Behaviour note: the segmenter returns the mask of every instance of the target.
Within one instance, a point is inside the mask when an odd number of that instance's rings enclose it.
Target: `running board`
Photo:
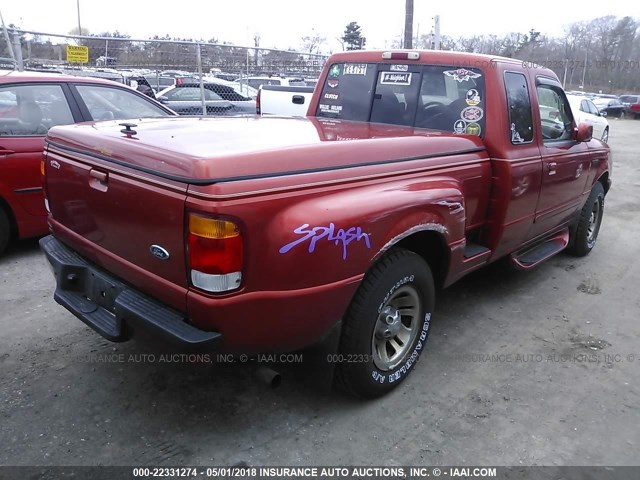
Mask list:
[[[469,259],[477,256],[482,254],[486,255],[491,253],[491,250],[481,245],[470,242],[465,243],[464,258]]]
[[[569,230],[565,229],[557,234],[527,249],[511,254],[511,261],[516,268],[527,270],[532,268],[540,263],[565,249],[569,242]]]

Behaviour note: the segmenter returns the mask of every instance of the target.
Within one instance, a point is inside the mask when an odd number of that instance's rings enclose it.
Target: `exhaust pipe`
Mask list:
[[[262,382],[274,389],[278,387],[281,383],[282,379],[280,373],[270,368],[264,366],[260,366],[256,371],[256,377]]]

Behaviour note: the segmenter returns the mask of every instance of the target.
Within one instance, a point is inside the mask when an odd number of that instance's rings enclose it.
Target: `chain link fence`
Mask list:
[[[260,85],[314,85],[328,56],[292,51],[164,38],[138,39],[113,37],[62,35],[22,30],[9,29],[0,38],[0,60],[2,68],[46,71],[105,78],[127,84],[154,98],[180,114],[189,115],[231,115],[255,113],[255,100]]]

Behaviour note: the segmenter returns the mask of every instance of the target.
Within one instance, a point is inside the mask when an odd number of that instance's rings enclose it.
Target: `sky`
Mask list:
[[[78,3],[79,5],[81,26],[94,34],[117,30],[134,38],[148,38],[154,35],[200,39],[216,38],[221,42],[229,42],[239,45],[253,45],[254,34],[260,34],[260,46],[264,48],[301,49],[303,36],[319,34],[327,39],[323,54],[341,49],[338,40],[348,23],[355,20],[361,27],[369,48],[390,48],[393,41],[401,37],[404,24],[405,0],[237,0],[233,1],[213,0],[185,0],[180,2],[153,0],[1,0],[0,11],[6,25],[14,24],[25,30],[65,34],[78,26]],[[571,1],[532,2],[533,7],[527,10],[521,2],[498,0],[486,0],[482,2],[415,0],[414,34],[431,33],[434,15],[440,15],[441,34],[455,37],[482,34],[505,34],[511,32],[528,32],[531,28],[552,36],[560,36],[565,25],[606,15],[631,16],[640,20],[640,2],[625,0],[608,0],[597,4]]]

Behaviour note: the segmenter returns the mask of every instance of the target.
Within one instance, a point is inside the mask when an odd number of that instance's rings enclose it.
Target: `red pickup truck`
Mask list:
[[[565,249],[577,255],[587,255],[596,242],[610,180],[609,147],[592,137],[590,125],[576,125],[563,90],[553,72],[511,59],[449,52],[418,51],[337,53],[328,60],[309,106],[308,117],[172,118],[51,128],[43,164],[51,234],[40,242],[57,277],[55,300],[109,340],[123,341],[145,329],[194,348],[249,354],[295,351],[318,343],[331,333],[339,332],[334,381],[345,390],[367,398],[382,395],[403,380],[412,369],[427,340],[437,287],[450,285],[464,275],[505,256],[525,270]]]

